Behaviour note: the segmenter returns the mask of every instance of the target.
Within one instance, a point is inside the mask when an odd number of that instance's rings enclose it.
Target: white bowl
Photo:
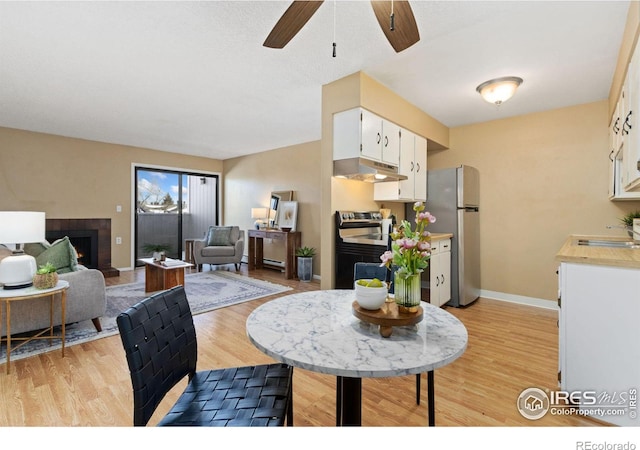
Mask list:
[[[385,282],[383,281],[383,287],[368,287],[360,285],[354,282],[355,295],[357,303],[364,309],[371,310],[377,310],[385,303],[388,290]],[[368,278],[366,281],[370,281]]]

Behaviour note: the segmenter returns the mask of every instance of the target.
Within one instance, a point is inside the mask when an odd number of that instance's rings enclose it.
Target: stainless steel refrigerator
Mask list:
[[[453,233],[451,252],[451,299],[446,305],[457,307],[469,305],[480,296],[480,276],[481,272],[480,261],[479,204],[479,172],[475,167],[464,166],[428,171],[427,180],[427,196],[426,209],[436,217],[436,222],[429,225],[428,229],[432,232],[447,233]],[[407,205],[409,211],[412,205]]]

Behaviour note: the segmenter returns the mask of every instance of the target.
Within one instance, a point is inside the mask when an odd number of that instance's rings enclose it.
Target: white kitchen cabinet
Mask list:
[[[618,116],[617,109],[611,120],[609,127],[609,146],[608,150],[609,166],[609,172],[608,193],[609,199],[614,199],[616,192],[616,157],[618,145],[617,130],[615,127],[617,127]]]
[[[640,171],[638,167],[640,156],[640,133],[638,117],[640,102],[640,49],[636,47],[630,61],[625,78],[609,128],[609,142],[614,154],[609,156],[610,165],[609,199],[614,200],[640,200]]]
[[[562,262],[559,271],[560,312],[559,323],[560,386],[562,391],[573,393],[573,399],[582,398],[580,408],[584,413],[591,412],[593,417],[617,425],[640,425],[637,414],[639,406],[634,398],[640,388],[640,328],[638,324],[640,317],[640,269],[622,267]],[[624,414],[616,415],[607,412],[597,413],[599,407],[606,411],[626,409]],[[597,405],[591,404],[595,397]]]
[[[382,118],[371,112],[362,108],[356,108],[334,114],[333,121],[333,150],[334,160],[348,159],[355,157],[361,157],[376,161],[383,162],[397,167],[399,163],[400,143],[400,126]]]
[[[443,239],[431,242],[432,248],[429,266],[430,273],[429,290],[429,302],[436,306],[441,306],[451,300],[451,285],[450,281],[451,265],[451,239]]]
[[[374,187],[374,201],[400,201],[405,202],[422,201],[426,201],[427,191],[427,139],[407,130],[401,130],[400,145],[399,174],[407,176],[406,180],[377,183]]]
[[[638,168],[640,157],[640,134],[638,117],[640,102],[640,47],[636,47],[629,66],[626,79],[627,95],[625,106],[626,112],[625,116],[621,120],[621,133],[625,142],[625,146],[627,151],[626,158],[626,181],[625,190],[632,190],[640,185],[640,171]]]

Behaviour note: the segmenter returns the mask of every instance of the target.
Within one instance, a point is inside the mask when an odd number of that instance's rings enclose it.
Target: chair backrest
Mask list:
[[[391,270],[384,266],[381,267],[379,263],[372,263],[358,262],[354,264],[354,281],[361,279],[370,279],[377,278],[382,281],[385,281],[388,277],[391,282],[390,284],[389,293],[394,293],[394,283],[393,283],[396,266],[393,266]]]
[[[240,238],[244,239],[244,231],[240,230],[239,226],[210,226],[205,237],[206,245],[222,245],[226,246],[229,245],[233,246]]]
[[[133,387],[134,413],[134,426],[145,426],[168,391],[187,375],[190,379],[195,374],[197,358],[197,346],[195,329],[191,313],[183,285],[152,295],[119,314],[116,320],[126,355]]]
[[[357,262],[354,266],[354,281],[360,279],[370,279],[377,278],[383,281],[386,279],[388,269],[384,266],[381,267],[379,263],[373,263]]]

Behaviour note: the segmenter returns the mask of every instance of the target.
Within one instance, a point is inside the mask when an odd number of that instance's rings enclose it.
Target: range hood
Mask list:
[[[388,164],[359,157],[344,159],[334,160],[333,164],[334,168],[333,176],[374,183],[379,182],[397,181],[406,180],[407,176],[398,174],[398,168]]]

